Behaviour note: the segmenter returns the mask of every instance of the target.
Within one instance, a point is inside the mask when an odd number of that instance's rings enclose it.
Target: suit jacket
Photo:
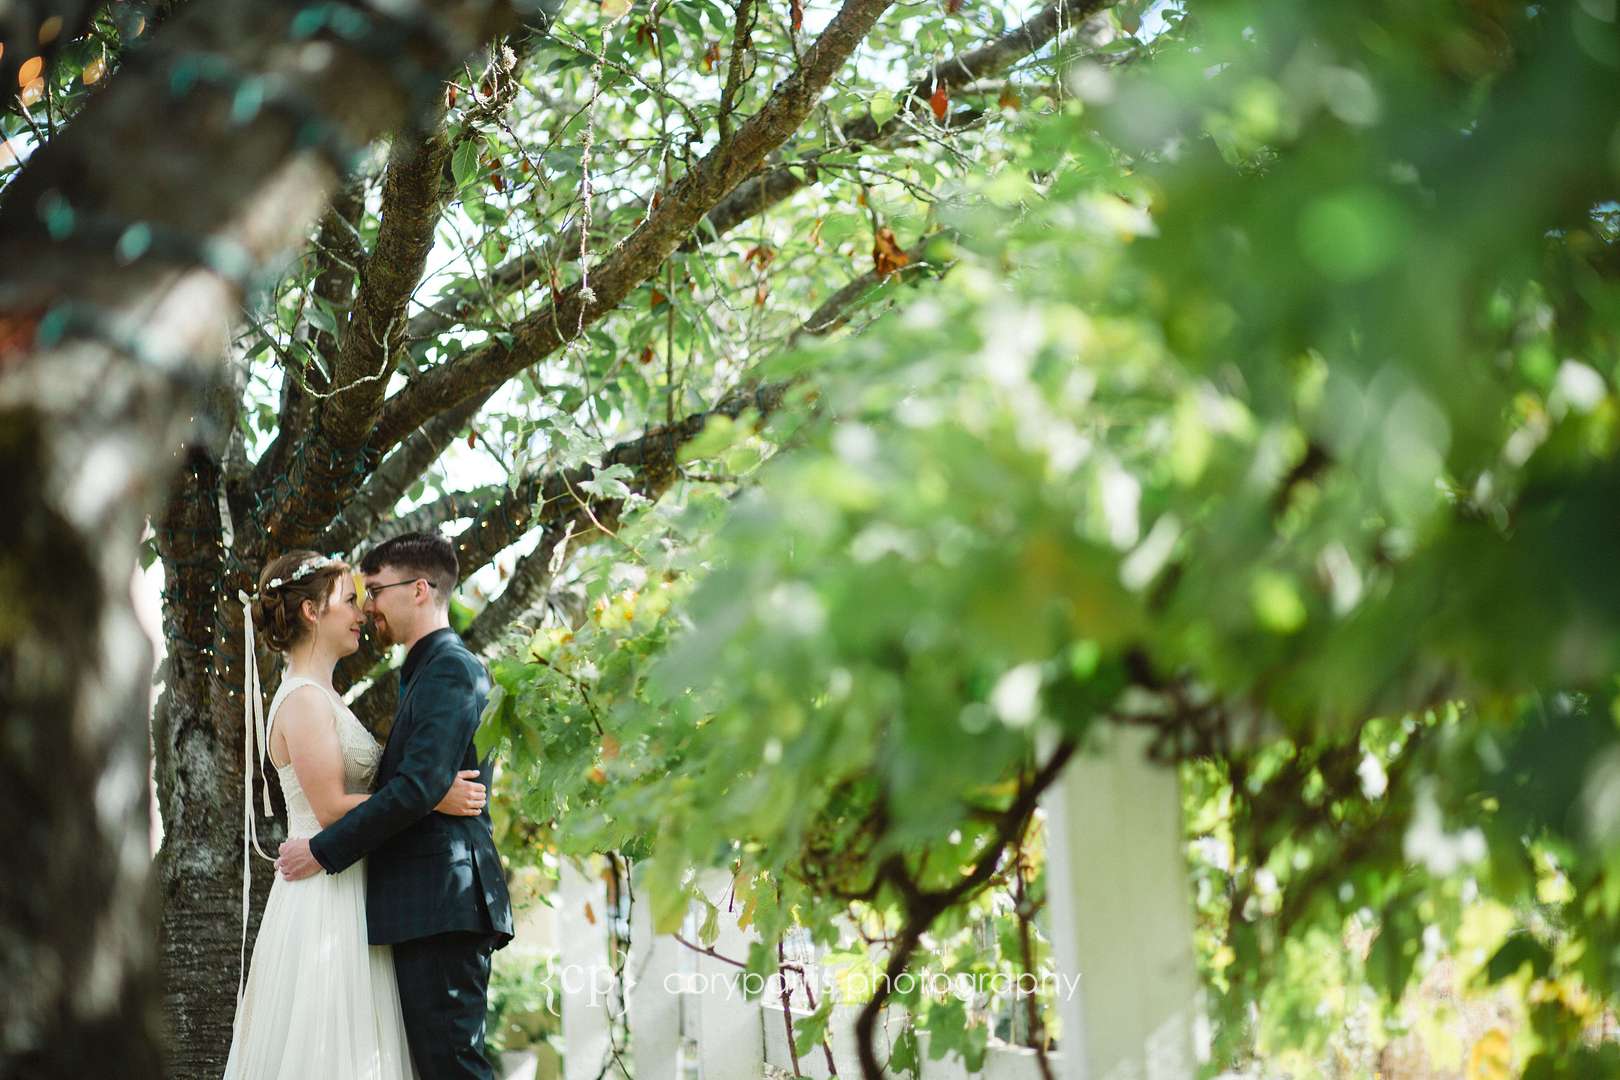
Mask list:
[[[418,643],[426,651],[401,691],[393,726],[379,762],[375,794],[310,840],[311,853],[329,873],[337,873],[367,855],[367,919],[370,944],[387,945],[452,931],[468,931],[493,935],[501,948],[513,934],[509,897],[487,807],[478,817],[449,816],[433,811],[460,769],[479,769],[486,788],[492,784],[492,760],[478,761],[473,740],[491,685],[486,669],[453,631],[441,630]]]

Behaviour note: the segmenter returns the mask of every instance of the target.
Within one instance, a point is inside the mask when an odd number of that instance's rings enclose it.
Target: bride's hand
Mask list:
[[[485,786],[476,779],[480,774],[478,770],[464,770],[459,772],[451,787],[444,797],[434,808],[438,812],[454,816],[476,816],[480,814],[487,800]]]

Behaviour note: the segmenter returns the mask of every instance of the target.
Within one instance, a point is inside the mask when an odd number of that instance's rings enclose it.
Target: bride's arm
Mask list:
[[[342,748],[335,729],[332,707],[319,688],[304,685],[291,692],[278,710],[276,726],[285,739],[289,758],[300,785],[322,827],[327,827],[370,797],[365,794],[350,794],[345,792]]]
[[[299,782],[321,826],[325,828],[371,797],[367,794],[349,794],[344,789],[342,749],[333,724],[331,705],[317,688],[305,686],[292,691],[281,706],[276,718],[277,730],[285,738],[289,758]],[[485,802],[485,787],[477,781],[478,770],[462,770],[434,808],[439,813],[455,816],[478,816]]]

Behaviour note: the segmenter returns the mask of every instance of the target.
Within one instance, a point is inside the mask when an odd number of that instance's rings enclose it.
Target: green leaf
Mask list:
[[[873,120],[877,125],[881,126],[898,113],[899,106],[893,94],[887,91],[879,91],[868,101],[868,108]]]
[[[705,946],[713,946],[719,935],[718,916],[718,907],[706,898],[702,898],[702,902],[706,910],[705,917],[699,931],[699,942]]]
[[[795,1050],[801,1057],[810,1053],[825,1039],[828,1025],[832,1015],[832,1008],[835,998],[829,994],[810,1015],[798,1018],[794,1025]]]
[[[679,847],[667,832],[658,838],[655,852],[650,860],[647,875],[647,887],[650,898],[653,926],[655,934],[673,934],[680,929],[690,905],[690,895],[683,883],[684,869]]]
[[[476,198],[469,195],[462,203],[463,210],[474,224],[484,227],[497,227],[506,221],[507,211],[497,203],[490,202],[480,197]]]
[[[1273,571],[1266,570],[1256,573],[1252,585],[1252,602],[1259,623],[1267,629],[1279,634],[1291,634],[1303,626],[1307,617],[1306,608],[1292,579],[1286,575]]]
[[[908,1070],[914,1078],[920,1073],[921,1065],[920,1050],[915,1028],[907,1024],[896,1038],[888,1062],[889,1070]]]
[[[658,934],[672,934],[680,929],[687,910],[689,897],[685,890],[677,886],[673,888],[664,888],[654,889],[651,895],[654,932]]]
[[[670,8],[676,20],[691,36],[694,41],[701,41],[706,37],[698,12],[693,10],[691,5],[677,3]]]
[[[543,156],[543,161],[547,169],[559,173],[578,173],[580,165],[580,158],[578,153],[566,150],[559,149],[547,151]]]
[[[464,140],[458,145],[453,153],[451,165],[453,177],[458,191],[468,186],[474,179],[478,172],[480,143],[477,139],[469,138]]]
[[[508,703],[509,699],[506,688],[497,682],[491,689],[475,733],[475,746],[480,760],[486,758],[498,743],[505,727],[505,714],[509,712]]]
[[[867,226],[866,219],[851,213],[832,213],[823,220],[820,236],[823,243],[830,249],[836,248]]]
[[[1419,951],[1422,927],[1410,909],[1403,905],[1386,909],[1378,934],[1373,943],[1367,958],[1367,970],[1373,984],[1378,987],[1388,1001],[1399,1001],[1409,979]]]
[[[333,336],[337,335],[337,320],[326,302],[317,297],[305,308],[305,316],[309,323],[317,329]]]
[[[1553,958],[1548,949],[1528,932],[1520,932],[1512,935],[1492,956],[1486,967],[1486,975],[1489,982],[1496,983],[1512,977],[1525,965],[1529,964],[1533,977],[1544,977],[1551,968]]]
[[[595,471],[591,480],[580,482],[579,487],[589,493],[601,498],[621,499],[629,497],[632,493],[625,481],[634,478],[634,473],[629,466],[622,463],[616,463],[604,469],[600,467]]]
[[[702,432],[680,448],[676,459],[682,463],[714,457],[730,447],[742,434],[737,423],[726,415],[714,415],[709,418]]]
[[[730,30],[730,15],[726,12],[713,0],[697,0],[698,6],[702,8],[706,19],[711,27],[718,33],[724,33]]]

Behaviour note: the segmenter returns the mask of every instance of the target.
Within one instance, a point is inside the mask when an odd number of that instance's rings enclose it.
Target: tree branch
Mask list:
[[[531,474],[498,500],[487,503],[455,541],[462,582],[534,527],[545,530],[535,550],[518,561],[506,588],[469,626],[467,640],[474,649],[483,649],[498,639],[508,627],[540,602],[551,579],[549,564],[558,543],[600,539],[602,527],[614,529],[624,508],[622,499],[589,499],[579,485],[591,479],[598,467],[589,464],[547,475]],[[622,462],[638,472],[630,489],[645,498],[657,499],[676,479],[678,449],[701,433],[711,417],[721,415],[733,419],[751,407],[763,417],[780,408],[790,384],[780,383],[736,391],[715,407],[616,446],[603,455],[601,468]],[[373,733],[384,732],[398,689],[394,679],[380,678],[353,703],[355,713]],[[381,653],[364,649],[338,669],[340,690],[375,664]]]
[[[507,489],[500,484],[471,491],[451,492],[395,518],[393,522],[393,531],[400,533],[437,532],[442,525],[462,518],[474,516]]]
[[[463,636],[468,647],[476,652],[482,651],[499,640],[506,631],[543,604],[552,581],[551,562],[566,534],[563,530],[549,528],[544,529],[535,549],[517,560],[505,587],[472,622]]]
[[[732,118],[744,80],[747,54],[752,45],[751,35],[757,16],[757,0],[737,0],[734,10],[734,27],[727,74],[721,93],[717,114],[718,141],[715,153],[722,157],[729,152],[732,138]]]
[[[996,75],[1112,3],[1094,0],[1061,15],[1056,1],[1021,26],[990,43],[940,63],[914,85],[903,99],[910,110],[920,111],[932,88],[935,71],[958,71],[957,82],[966,85],[974,80],[960,72],[976,73],[981,78]],[[814,168],[796,172],[785,163],[764,168],[743,180],[711,209],[678,250],[691,251],[712,237],[722,236],[814,182]],[[573,263],[580,249],[578,223],[544,238],[542,247],[531,249],[504,262],[490,274],[485,284],[489,293],[505,297],[545,279],[552,267]],[[412,342],[432,338],[455,328],[485,304],[485,289],[467,288],[441,298],[411,319],[407,336]],[[836,145],[793,156],[807,160],[865,145],[893,146],[908,130],[898,115],[879,127],[868,114],[850,117],[836,126],[842,137]],[[962,118],[958,115],[951,130],[961,130]],[[645,206],[646,200],[635,199],[629,204]]]
[[[900,934],[890,953],[878,992],[864,1004],[856,1020],[857,1053],[865,1077],[878,1077],[883,1074],[875,1053],[875,1037],[878,1017],[890,997],[893,984],[907,964],[920,939],[940,914],[983,886],[992,878],[1008,847],[1024,834],[1042,793],[1054,783],[1078,748],[1073,737],[1066,737],[1058,743],[1049,759],[1027,781],[1021,780],[1018,795],[997,821],[992,840],[983,848],[968,874],[946,889],[923,891],[908,869],[904,855],[897,853],[886,858],[880,868],[878,882],[888,884],[899,896],[905,916]]]
[[[333,368],[333,390],[321,403],[314,429],[300,442],[288,469],[288,492],[271,503],[267,523],[285,547],[301,546],[312,541],[332,520],[364,475],[363,448],[381,410],[389,377],[405,342],[406,308],[423,275],[441,208],[441,178],[450,155],[441,104],[423,134],[403,137],[393,147],[383,185],[381,223],[375,247],[367,258],[350,318],[343,324]]]
[[[528,249],[502,263],[481,282],[469,283],[436,300],[412,317],[407,325],[407,339],[413,342],[432,339],[465,323],[467,319],[485,305],[489,296],[505,297],[545,278],[553,262],[564,263],[576,257],[579,245],[579,231],[576,225],[543,237],[540,245]]]
[[[320,550],[352,552],[373,533],[377,526],[390,518],[397,503],[473,419],[488,399],[488,393],[470,399],[435,417],[415,432],[376,469],[345,507],[341,515],[316,544]]]
[[[880,274],[875,268],[851,280],[830,296],[789,335],[786,344],[792,347],[803,335],[820,336],[828,334],[846,325],[854,307],[871,292],[898,278],[900,274],[919,270],[931,265],[921,260],[921,251],[925,241],[920,241],[906,253],[910,260],[907,264],[886,275]]]
[[[366,256],[357,230],[364,213],[365,179],[356,175],[339,190],[322,217],[315,242],[316,272],[312,293],[338,312],[351,308],[357,278]],[[293,449],[304,436],[315,412],[315,399],[303,389],[306,380],[320,393],[331,388],[314,365],[302,373],[302,379],[288,366],[283,375],[276,435],[253,469],[253,489],[262,490],[275,477],[285,473]],[[334,335],[312,326],[311,348],[329,363],[337,355],[338,341]]]
[[[603,529],[614,529],[625,506],[621,499],[587,497],[581,485],[591,480],[599,466],[588,464],[525,480],[474,518],[469,528],[455,538],[463,579],[536,526],[571,531],[574,541],[593,538]],[[672,425],[662,425],[633,440],[618,444],[602,456],[600,469],[623,463],[634,472],[634,479],[626,485],[636,494],[655,501],[677,477],[677,456],[680,448],[700,435],[711,418],[721,415],[733,419],[752,407],[762,418],[779,409],[790,385],[775,383],[736,392],[708,411],[691,414]]]
[[[937,81],[960,87],[1005,70],[1018,60],[1039,50],[1064,31],[1075,29],[1094,14],[1112,5],[1113,0],[1081,0],[1075,3],[1054,0],[1031,19],[992,42],[936,64],[909,88],[901,99],[901,111],[879,125],[869,112],[838,125],[842,137],[836,145],[793,157],[813,160],[824,154],[842,152],[865,145],[883,146],[906,131],[906,114],[924,111]],[[738,225],[758,215],[812,183],[813,170],[784,164],[764,169],[743,181],[706,215],[696,237],[723,236]],[[687,246],[700,242],[695,237]]]
[[[380,226],[375,247],[366,260],[353,310],[343,328],[334,366],[332,395],[323,405],[320,428],[338,446],[359,446],[369,433],[385,396],[387,379],[405,338],[405,310],[421,281],[442,207],[442,177],[451,154],[441,108],[433,118],[427,135],[404,138],[394,144],[383,183]]]
[[[600,539],[597,523],[616,518],[622,508],[579,504],[579,478],[564,484],[552,483],[552,489],[575,501],[577,513],[566,514],[567,506],[559,508],[559,517],[546,520],[542,506],[543,534],[535,550],[517,560],[506,586],[475,619],[464,638],[476,652],[498,641],[511,625],[541,605],[554,575],[550,566],[558,544]],[[765,416],[779,407],[789,383],[758,386],[757,381],[747,381],[712,411],[687,418],[679,428],[684,434],[675,451],[705,426],[709,417],[718,414],[734,418],[750,406]],[[878,281],[875,271],[856,278],[822,304],[791,336],[789,345],[803,335],[819,336],[842,326],[847,319],[846,307],[863,297]],[[519,507],[509,505],[503,509],[490,506],[480,513],[471,528],[483,531],[490,520],[505,522],[519,515]],[[660,473],[669,478],[661,485],[638,476],[630,487],[647,498],[657,498],[674,478],[670,473]],[[645,454],[631,449],[635,444],[626,442],[604,457],[604,467],[616,461],[628,461]],[[489,550],[496,542],[515,543],[524,533],[491,537],[476,549],[492,558],[499,549]],[[436,518],[461,512],[469,495],[456,495],[450,505],[433,513]],[[524,490],[523,499],[531,502],[547,486],[542,482],[537,488]],[[667,441],[668,435],[654,432],[635,442]],[[477,567],[463,561],[463,576],[469,576]]]
[[[494,340],[471,350],[455,361],[425,372],[386,403],[375,441],[379,451],[393,446],[411,430],[447,406],[489,390],[579,335],[655,272],[709,209],[802,123],[821,93],[893,0],[849,0],[805,56],[804,63],[775,90],[757,112],[736,131],[728,154],[711,151],[667,191],[644,223],[592,271],[590,291],[574,285],[515,328],[510,346]]]
[[[579,484],[591,476],[595,468],[581,466],[571,477],[529,478],[498,502],[488,502],[457,541],[462,581],[537,525],[544,531],[535,549],[518,559],[504,589],[476,617],[463,636],[469,647],[481,652],[497,642],[507,629],[543,604],[554,576],[551,565],[559,544],[600,539],[599,525],[617,521],[623,507],[618,500],[581,500]],[[603,459],[603,468],[614,463],[652,462],[653,468],[630,483],[632,490],[649,499],[657,499],[676,478],[673,463],[681,447],[703,429],[712,415],[734,418],[750,407],[764,417],[779,408],[791,383],[758,384],[750,380],[727,396],[714,410],[690,416],[674,427],[657,430],[614,448]],[[846,323],[846,308],[863,297],[879,281],[874,271],[856,278],[822,304],[789,339],[826,334]],[[426,529],[463,515],[467,501],[480,493],[454,493],[399,519],[399,532]],[[390,679],[370,687],[353,706],[357,715],[374,731],[384,722],[397,693]],[[374,654],[355,664],[355,677],[375,662]],[[542,504],[531,520],[524,515],[537,499]]]

